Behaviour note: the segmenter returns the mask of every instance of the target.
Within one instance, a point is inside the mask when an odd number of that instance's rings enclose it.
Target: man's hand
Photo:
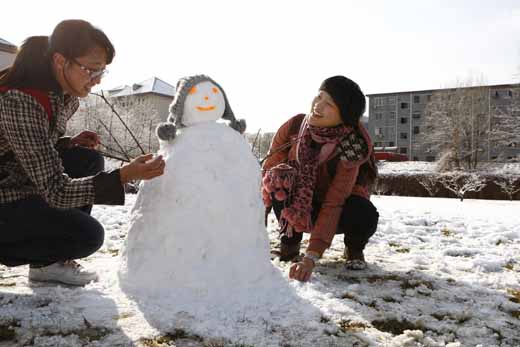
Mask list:
[[[120,168],[120,175],[122,184],[126,183],[133,180],[145,180],[160,176],[164,173],[165,163],[162,156],[158,156],[152,160],[154,154],[145,154],[147,155],[142,155],[134,159],[129,163],[124,165]]]
[[[78,146],[85,147],[91,149],[95,149],[100,143],[99,137],[96,133],[91,131],[86,130],[79,133],[79,134],[72,137],[70,143],[71,146]]]
[[[309,280],[313,271],[315,265],[313,260],[312,260],[308,258],[304,257],[301,262],[296,263],[291,266],[289,274],[289,278],[298,280],[304,282]]]

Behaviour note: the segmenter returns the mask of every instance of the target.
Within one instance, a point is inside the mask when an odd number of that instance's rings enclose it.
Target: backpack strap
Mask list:
[[[52,117],[52,108],[49,96],[47,93],[40,90],[28,88],[11,88],[7,86],[0,86],[0,93],[5,93],[11,89],[15,89],[20,91],[31,96],[36,99],[38,103],[42,106],[47,114],[48,120],[50,124]]]

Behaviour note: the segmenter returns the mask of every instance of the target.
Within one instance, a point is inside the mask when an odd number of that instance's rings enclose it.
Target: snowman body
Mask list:
[[[202,82],[190,91],[185,103],[182,127],[173,141],[161,144],[160,154],[164,157],[166,164],[164,176],[142,183],[132,214],[131,224],[123,252],[119,277],[122,288],[138,296],[148,298],[161,298],[162,302],[172,303],[171,312],[189,312],[195,316],[218,312],[240,311],[245,309],[245,305],[269,305],[272,293],[280,292],[285,285],[280,272],[273,267],[269,259],[269,244],[263,221],[263,205],[260,194],[260,167],[244,137],[226,125],[217,122],[225,106],[219,89],[210,82]],[[270,293],[264,296],[264,301],[254,293]]]

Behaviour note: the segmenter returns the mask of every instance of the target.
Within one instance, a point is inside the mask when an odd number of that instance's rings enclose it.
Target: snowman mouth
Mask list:
[[[196,109],[200,111],[210,111],[215,109],[215,106],[210,106],[206,107],[200,106],[196,106]]]

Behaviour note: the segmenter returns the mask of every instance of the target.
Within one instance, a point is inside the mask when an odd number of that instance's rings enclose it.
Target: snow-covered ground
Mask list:
[[[436,162],[413,161],[399,162],[389,162],[381,161],[379,164],[379,172],[383,174],[393,175],[398,174],[425,174],[435,172],[437,164]],[[480,163],[476,171],[482,174],[503,175],[520,175],[520,163],[487,163]]]
[[[305,322],[307,329],[297,329],[302,324],[300,316],[279,317],[272,321],[256,322],[254,312],[249,312],[237,323],[235,339],[225,340],[203,336],[182,328],[168,332],[156,330],[146,311],[120,290],[117,282],[118,254],[129,226],[129,211],[136,197],[128,194],[126,206],[117,207],[96,206],[92,214],[102,222],[106,230],[106,243],[100,251],[82,262],[85,266],[97,268],[102,280],[83,289],[51,285],[29,285],[26,277],[27,267],[7,268],[0,265],[0,346],[204,346],[208,347],[237,346],[433,346],[520,346],[520,202],[443,199],[376,196],[372,199],[381,214],[379,228],[366,249],[366,258],[370,264],[368,270],[355,272],[344,270],[342,236],[337,236],[332,247],[320,262],[310,283],[291,282],[291,286],[305,301],[309,309],[321,311],[315,322]],[[273,245],[277,243],[276,223],[271,215],[268,231]],[[274,263],[286,276],[290,264]],[[287,293],[272,293],[273,297]]]

